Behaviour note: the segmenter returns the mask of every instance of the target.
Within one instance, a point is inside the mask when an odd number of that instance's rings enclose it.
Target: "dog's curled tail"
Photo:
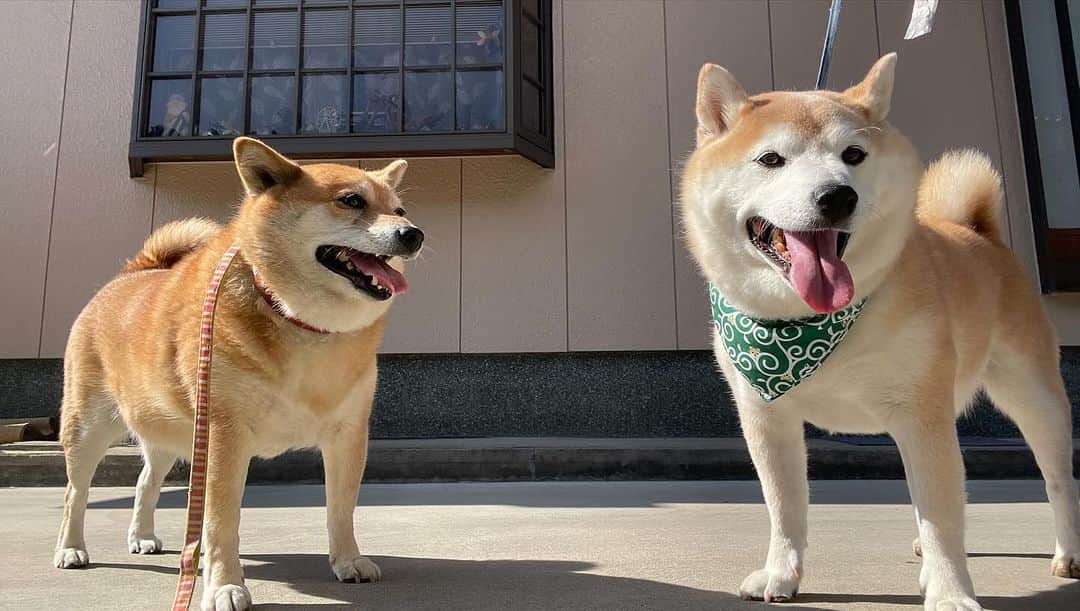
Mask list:
[[[984,237],[998,243],[1002,243],[1002,235],[999,221],[1003,200],[1001,177],[988,157],[979,151],[969,150],[947,152],[926,170],[921,181],[918,194],[918,215],[924,218],[936,218],[968,227]]]
[[[152,233],[144,243],[142,248],[122,269],[123,273],[144,270],[169,268],[213,237],[222,228],[216,222],[203,218],[191,218],[183,220],[174,221],[164,225]]]

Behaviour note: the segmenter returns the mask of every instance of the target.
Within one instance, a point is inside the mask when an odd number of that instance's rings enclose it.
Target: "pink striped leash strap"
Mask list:
[[[231,245],[220,260],[207,287],[201,316],[199,350],[199,359],[196,372],[197,377],[192,457],[190,472],[185,541],[180,560],[180,577],[172,609],[176,611],[186,611],[189,607],[197,578],[205,504],[209,427],[208,410],[214,319],[220,287],[224,276],[232,264],[240,247]]]

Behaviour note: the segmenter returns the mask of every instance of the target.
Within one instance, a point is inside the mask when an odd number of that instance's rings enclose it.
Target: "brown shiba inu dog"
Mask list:
[[[255,139],[239,138],[234,143],[235,161],[247,195],[234,219],[224,228],[200,218],[171,223],[154,232],[127,266],[89,302],[73,325],[66,351],[61,433],[69,481],[54,564],[63,569],[89,563],[82,528],[92,475],[109,445],[131,430],[141,441],[146,462],[138,481],[128,541],[131,553],[155,553],[163,546],[154,533],[154,511],[162,481],[176,459],[191,456],[194,397],[202,305],[207,285],[225,250],[236,243],[240,254],[221,285],[215,322],[206,507],[203,609],[232,610],[251,607],[238,556],[240,507],[248,465],[252,456],[273,457],[291,448],[319,447],[325,462],[330,566],[341,581],[376,581],[380,568],[359,553],[353,530],[353,515],[367,452],[369,418],[376,381],[376,353],[390,301],[407,288],[401,262],[420,252],[424,234],[406,218],[396,191],[408,164],[401,159],[374,173],[334,164],[297,165]]]
[[[803,572],[808,498],[804,421],[832,431],[891,434],[902,456],[915,509],[923,559],[920,581],[927,609],[979,609],[964,550],[964,470],[954,421],[980,387],[1017,423],[1036,456],[1054,514],[1057,543],[1050,570],[1055,576],[1080,578],[1080,506],[1073,474],[1070,406],[1060,377],[1058,344],[1030,282],[1005,245],[997,221],[1002,198],[998,176],[984,156],[975,152],[949,153],[924,172],[913,146],[887,122],[896,59],[894,53],[879,60],[861,83],[843,92],[774,92],[749,97],[729,72],[709,63],[701,69],[697,95],[698,140],[683,177],[681,205],[690,249],[724,309],[715,336],[715,355],[735,397],[742,426],[767,501],[772,538],[764,568],[750,574],[739,588],[743,597],[776,602],[795,598]],[[772,338],[821,320],[837,321],[833,329],[843,329],[826,361],[809,354],[821,346],[796,345],[786,354],[802,368],[784,372],[783,384],[763,390],[755,386],[775,363],[753,362],[764,351],[744,346]],[[727,316],[762,333],[748,339],[727,323]]]

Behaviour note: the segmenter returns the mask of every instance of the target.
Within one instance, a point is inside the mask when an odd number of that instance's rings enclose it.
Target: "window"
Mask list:
[[[141,176],[145,162],[230,159],[232,138],[245,134],[263,138],[283,152],[301,158],[411,155],[521,154],[546,167],[553,167],[553,139],[550,0],[145,0],[129,156],[132,176]]]
[[[1080,120],[1080,48],[1080,0],[1056,0],[1052,2],[1026,3],[1005,3],[1018,108],[1024,152],[1041,286],[1044,292],[1080,291]]]

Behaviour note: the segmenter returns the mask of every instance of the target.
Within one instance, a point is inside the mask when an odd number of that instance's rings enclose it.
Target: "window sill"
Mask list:
[[[522,137],[507,133],[407,134],[397,133],[382,135],[287,136],[259,138],[284,154],[297,159],[363,158],[504,155],[518,154],[545,168],[554,168],[554,154]],[[142,177],[146,162],[219,161],[232,160],[232,137],[178,139],[138,140],[129,144],[129,171],[132,178]]]

